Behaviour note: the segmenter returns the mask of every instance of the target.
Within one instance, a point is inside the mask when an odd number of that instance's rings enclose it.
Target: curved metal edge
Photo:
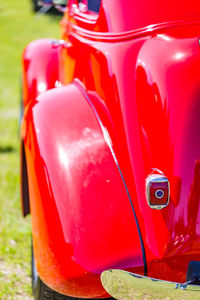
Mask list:
[[[106,129],[103,125],[99,116],[93,104],[89,98],[87,94],[81,85],[76,81],[72,82],[77,86],[83,95],[84,95],[92,109],[96,117],[104,136],[106,142],[110,150],[117,167],[119,172],[128,196],[129,200],[134,216],[136,224],[138,230],[139,238],[140,240],[142,253],[144,266],[144,275],[147,275],[147,264],[146,255],[145,251],[144,244],[140,228],[137,218],[135,210],[133,204],[128,188],[126,184],[125,179],[121,170],[112,146],[111,142],[110,137]]]

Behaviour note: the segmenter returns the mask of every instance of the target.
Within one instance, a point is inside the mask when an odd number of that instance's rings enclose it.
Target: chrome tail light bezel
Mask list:
[[[146,179],[146,194],[148,205],[153,209],[155,209],[160,210],[164,208],[169,204],[170,192],[170,186],[168,178],[163,174],[151,174],[153,175],[149,175]],[[162,187],[158,188],[156,192],[156,193],[161,192],[163,192],[162,198],[161,196],[156,196],[159,201],[159,199],[161,200],[159,204],[152,204],[151,198],[150,191],[152,185],[157,184],[158,186],[159,182],[162,186],[162,183],[166,183],[167,189],[167,199],[164,204],[163,202],[162,204],[162,199],[164,196],[164,192]]]

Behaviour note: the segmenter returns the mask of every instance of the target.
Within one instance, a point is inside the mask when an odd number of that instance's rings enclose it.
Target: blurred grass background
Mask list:
[[[21,54],[26,44],[35,39],[43,37],[50,37],[55,38],[59,37],[59,16],[49,15],[37,16],[32,11],[32,7],[31,0],[1,0],[0,3],[0,300],[18,299],[22,300],[33,299],[31,293],[30,266],[30,246],[31,234],[30,217],[23,219],[21,212],[19,170],[19,121],[21,61]]]

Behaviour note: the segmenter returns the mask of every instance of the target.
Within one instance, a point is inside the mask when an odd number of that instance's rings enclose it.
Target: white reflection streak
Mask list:
[[[140,59],[138,59],[138,65],[142,65],[144,68],[146,65],[146,63]]]
[[[96,153],[101,146],[105,144],[105,142],[101,134],[100,134],[96,131],[92,130],[86,127],[83,131],[82,138],[79,140],[74,141],[70,143],[65,143],[66,147],[63,147],[63,145],[58,146],[58,150],[59,158],[61,165],[65,168],[68,173],[71,164],[72,166],[74,162],[74,161],[79,162],[81,158],[85,159],[84,155],[87,154],[91,155],[86,157],[87,161],[87,162],[91,160],[92,160],[92,155]]]
[[[166,41],[170,41],[172,39],[168,36],[163,34],[157,34],[157,37],[162,39]]]
[[[177,52],[174,56],[174,57],[176,60],[180,60],[184,58],[185,57],[185,53],[181,52]]]
[[[38,84],[38,92],[42,93],[42,92],[46,91],[47,87],[45,83],[43,82],[42,82]]]
[[[66,151],[65,150],[61,145],[58,149],[59,153],[59,159],[61,164],[67,169],[68,169],[69,165],[69,158]]]
[[[156,25],[151,25],[147,26],[147,28],[148,31],[153,31],[153,30],[155,26]]]

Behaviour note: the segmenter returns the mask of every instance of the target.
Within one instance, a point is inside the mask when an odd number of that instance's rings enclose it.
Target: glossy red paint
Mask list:
[[[24,121],[27,126],[24,132],[24,139],[28,164],[30,199],[34,248],[34,254],[36,258],[37,269],[43,281],[56,290],[71,296],[99,297],[106,295],[100,283],[99,276],[103,270],[112,266],[117,267],[123,265],[129,268],[133,266],[132,261],[138,272],[143,272],[143,261],[139,237],[129,201],[117,167],[105,140],[106,132],[102,132],[94,113],[87,100],[76,85],[69,86],[52,90],[42,95],[32,102]],[[87,281],[87,285],[82,284]]]
[[[45,49],[44,42],[37,41],[37,61],[29,44],[25,57],[29,57],[29,65],[24,61],[25,70],[24,77],[26,113],[22,125],[22,134],[27,160],[34,246],[38,271],[43,280],[58,291],[74,296],[87,297],[103,297],[105,294],[100,284],[99,275],[103,269],[116,267],[136,269],[135,273],[145,271],[145,256],[147,265],[148,276],[172,281],[185,282],[188,263],[193,260],[199,260],[200,248],[199,206],[200,200],[199,186],[200,176],[200,101],[200,49],[199,45],[200,29],[200,3],[195,1],[172,2],[148,1],[127,1],[103,0],[99,14],[80,11],[76,1],[71,1],[61,24],[63,42],[55,51],[49,43],[45,63],[39,53]],[[145,181],[155,167],[168,177],[170,184],[170,196],[169,205],[161,210],[152,210],[147,203]],[[57,80],[64,87],[45,92],[35,100],[37,94],[33,92],[31,82],[40,80],[40,75],[45,81],[49,89],[54,87]],[[48,72],[47,66],[53,63],[55,72]]]
[[[59,52],[60,48],[57,40],[45,39],[41,39],[32,42],[25,48],[22,59],[22,81],[23,103],[25,108],[29,100],[34,100],[39,94],[48,90],[56,87],[60,85],[59,80],[59,67],[58,62]]]

